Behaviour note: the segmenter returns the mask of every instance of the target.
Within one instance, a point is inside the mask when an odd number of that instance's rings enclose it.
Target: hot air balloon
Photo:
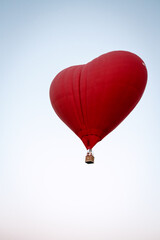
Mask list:
[[[120,124],[134,108],[137,104],[142,96],[147,82],[147,70],[145,64],[142,59],[135,54],[127,51],[112,51],[96,58],[87,64],[68,67],[60,72],[53,80],[50,87],[50,98],[52,106],[58,116],[82,141],[88,151],[86,158],[86,163],[94,163],[94,158],[92,154],[92,148]]]

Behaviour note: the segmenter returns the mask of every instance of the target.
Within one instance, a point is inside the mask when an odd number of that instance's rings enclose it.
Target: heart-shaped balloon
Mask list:
[[[50,95],[51,103],[55,111],[60,118],[83,142],[87,149],[91,149],[97,142],[101,140],[115,128],[133,109],[141,98],[145,88],[147,80],[147,70],[145,65],[141,58],[134,54],[126,51],[115,51],[104,54],[97,58],[86,64],[82,65],[73,66],[63,70],[55,77],[51,84],[50,91]]]

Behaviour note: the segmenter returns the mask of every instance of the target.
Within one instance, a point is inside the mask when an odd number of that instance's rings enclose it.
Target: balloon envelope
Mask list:
[[[78,65],[67,68],[60,72],[53,80],[50,87],[50,95],[51,103],[55,111],[60,118],[83,142],[87,149],[93,148],[96,143],[101,140],[121,123],[124,119],[133,109],[141,98],[145,88],[147,80],[147,70],[143,60],[134,54],[126,51],[114,51],[102,55],[88,63],[83,65]]]

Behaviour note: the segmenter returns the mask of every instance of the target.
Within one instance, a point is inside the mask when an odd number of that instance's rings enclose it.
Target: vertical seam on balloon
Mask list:
[[[76,106],[75,93],[74,88],[73,84],[74,86],[73,82],[74,84],[74,76],[75,72],[77,69],[78,68],[74,68],[72,79],[72,92],[73,98],[74,102],[73,100],[74,104],[74,107],[75,111],[74,109],[77,119],[78,123],[79,121],[80,128],[82,128],[81,118],[80,117],[77,109]]]
[[[87,95],[88,81],[88,71],[87,69],[86,78],[86,86],[85,90],[86,88],[85,93],[85,97],[86,103],[85,108],[86,106],[85,110],[86,122],[86,127],[88,131],[88,120],[87,111],[88,107],[87,109],[88,100],[87,102],[88,96]]]
[[[80,108],[83,122],[82,125],[82,128],[84,124],[85,125],[84,117],[82,105],[81,94],[81,78],[83,66],[82,67],[80,70],[79,75],[79,96]]]

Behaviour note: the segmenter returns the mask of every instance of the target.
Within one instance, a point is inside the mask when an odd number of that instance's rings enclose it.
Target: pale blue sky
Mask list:
[[[0,11],[1,37],[0,107],[1,111],[0,126],[0,233],[0,240],[36,240],[76,240],[86,239],[91,240],[156,240],[160,239],[160,174],[160,106],[160,83],[159,79],[160,71],[159,57],[160,53],[160,0],[118,1],[103,1],[99,0],[87,1],[30,1],[10,1],[0,1],[1,5]],[[95,165],[88,165],[84,163],[86,151],[80,140],[61,122],[52,109],[49,98],[49,88],[52,80],[59,71],[72,65],[85,63],[102,54],[114,50],[128,50],[140,56],[146,64],[148,71],[148,82],[144,95],[137,106],[124,122],[94,148]]]

